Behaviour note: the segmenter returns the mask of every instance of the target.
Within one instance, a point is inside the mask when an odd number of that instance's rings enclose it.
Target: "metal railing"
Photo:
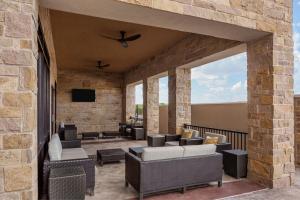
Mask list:
[[[220,134],[225,135],[227,139],[227,142],[229,142],[232,144],[232,148],[234,149],[238,149],[247,150],[247,141],[248,133],[236,131],[220,129],[214,128],[204,127],[193,125],[184,124],[184,128],[191,129],[199,131],[200,135],[200,137],[205,137],[205,133],[208,132]]]

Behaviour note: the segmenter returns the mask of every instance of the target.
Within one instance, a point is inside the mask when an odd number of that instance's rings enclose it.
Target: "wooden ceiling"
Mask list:
[[[173,45],[188,35],[188,33],[153,27],[118,21],[109,20],[100,18],[76,14],[59,11],[51,10],[51,19],[54,42],[56,53],[58,68],[61,69],[77,69],[96,70],[97,61],[100,60],[105,64],[110,64],[110,67],[104,69],[109,72],[117,72],[122,73],[156,55],[165,49]],[[126,31],[128,36],[139,33],[143,36],[135,41],[129,42],[129,48],[124,48],[116,41],[110,40],[100,36],[103,35],[119,38],[121,29],[122,30]]]

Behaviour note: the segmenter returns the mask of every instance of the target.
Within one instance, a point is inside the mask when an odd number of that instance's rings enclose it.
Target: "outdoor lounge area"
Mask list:
[[[298,45],[294,51],[293,26],[293,2],[273,0],[87,0],[2,0],[0,4],[0,200],[34,200],[38,199],[61,200],[85,199],[121,200],[146,199],[153,200],[172,199],[176,200],[199,199],[296,199],[300,191],[300,97],[294,93],[294,54],[298,53]],[[214,96],[217,100],[212,103],[204,103],[193,101],[201,99],[211,100]],[[236,57],[243,60],[242,64],[236,64]],[[226,67],[220,67],[219,61],[226,63]],[[216,87],[207,90],[211,84]],[[237,68],[233,65],[243,65]]]

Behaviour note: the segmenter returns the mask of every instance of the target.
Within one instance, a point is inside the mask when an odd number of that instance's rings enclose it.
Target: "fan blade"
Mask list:
[[[106,64],[99,67],[102,68],[109,67],[110,65],[111,64]]]
[[[108,36],[102,35],[100,35],[101,37],[112,40],[118,41],[120,39],[113,38]]]
[[[128,46],[128,43],[124,40],[120,40],[122,41],[119,40],[122,46],[125,48],[129,47]]]
[[[141,36],[141,34],[138,34],[131,36],[124,39],[126,41],[133,41],[139,39]]]

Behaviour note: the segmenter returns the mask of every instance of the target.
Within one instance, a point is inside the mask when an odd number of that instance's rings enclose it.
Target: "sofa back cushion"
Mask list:
[[[181,146],[184,148],[184,152],[183,157],[197,156],[204,155],[208,155],[215,154],[216,150],[216,145],[212,144],[204,144],[202,145],[191,145]]]
[[[62,151],[62,147],[58,134],[53,134],[50,141],[48,145],[49,145],[49,149],[48,152],[50,159],[50,161],[57,160],[61,160]]]
[[[166,147],[147,147],[143,149],[142,158],[143,161],[159,160],[166,159],[176,158],[183,157],[184,149],[180,146],[168,146]]]
[[[210,132],[206,132],[205,135],[205,139],[207,136],[212,137],[218,137],[218,144],[226,143],[226,136],[224,135]]]

